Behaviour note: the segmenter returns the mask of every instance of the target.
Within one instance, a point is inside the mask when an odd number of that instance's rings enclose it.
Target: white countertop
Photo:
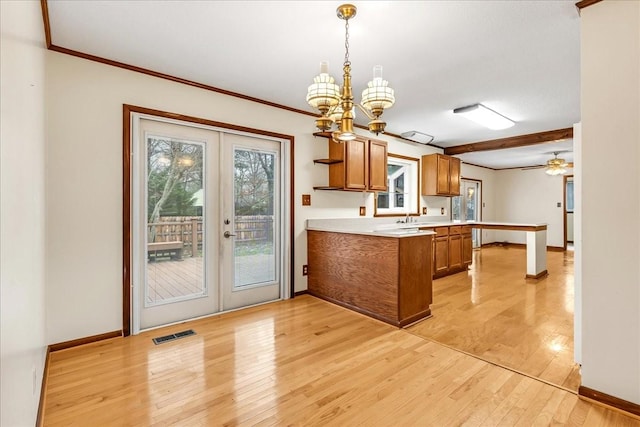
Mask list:
[[[420,230],[419,228],[423,226],[419,223],[404,224],[402,223],[382,223],[369,218],[347,218],[343,219],[308,219],[306,229],[313,231],[322,231],[353,234],[370,235],[374,236],[400,238],[422,236],[435,234],[435,232],[428,230]]]
[[[334,219],[308,219],[306,229],[311,230],[353,234],[372,235],[376,236],[401,238],[435,234],[435,232],[428,230],[424,230],[424,228],[430,228],[462,225],[495,227],[534,228],[546,227],[547,224],[530,224],[520,223],[490,222],[486,221],[476,222],[471,221],[465,222],[455,222],[449,221],[437,222],[433,222],[422,221],[419,219],[414,222],[402,223],[393,222],[388,218],[381,219],[377,218],[338,218]]]

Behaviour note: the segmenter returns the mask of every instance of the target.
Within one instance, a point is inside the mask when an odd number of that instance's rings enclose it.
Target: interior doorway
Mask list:
[[[565,175],[563,178],[564,210],[564,250],[573,249],[574,237],[574,180],[573,175]]]

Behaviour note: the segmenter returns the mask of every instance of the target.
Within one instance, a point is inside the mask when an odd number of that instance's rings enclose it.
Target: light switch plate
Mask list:
[[[366,207],[364,206],[360,206],[359,211],[359,215],[361,216],[365,216],[366,214]]]
[[[311,195],[309,194],[303,194],[302,197],[302,206],[310,206],[311,204]]]

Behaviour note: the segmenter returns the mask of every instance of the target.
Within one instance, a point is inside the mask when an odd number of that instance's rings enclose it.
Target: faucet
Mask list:
[[[409,213],[407,213],[405,219],[405,223],[409,223],[411,218],[410,219]]]

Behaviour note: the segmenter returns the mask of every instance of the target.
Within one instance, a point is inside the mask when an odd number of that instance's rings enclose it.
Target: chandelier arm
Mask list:
[[[354,101],[354,105],[358,107],[370,120],[375,120],[376,118],[371,112],[359,103],[355,103]]]

